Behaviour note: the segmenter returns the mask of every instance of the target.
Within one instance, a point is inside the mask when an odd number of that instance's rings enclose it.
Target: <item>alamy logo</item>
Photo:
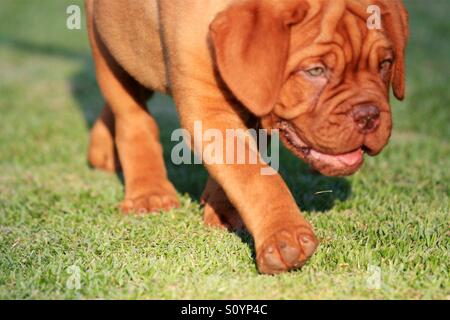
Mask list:
[[[367,288],[371,290],[377,290],[381,289],[381,281],[382,283],[381,274],[381,269],[379,266],[369,265],[367,270],[369,275],[368,276],[366,280]]]
[[[72,290],[79,290],[81,287],[80,277],[81,271],[79,267],[75,265],[71,265],[73,266],[68,267],[66,271],[70,275],[66,282],[66,285],[67,289]]]
[[[67,7],[66,12],[68,16],[66,21],[66,25],[67,29],[72,30],[80,30],[81,28],[81,8],[77,5],[71,5]]]
[[[234,164],[249,164],[261,166],[260,173],[263,175],[275,175],[279,168],[279,130],[271,130],[270,155],[268,151],[268,146],[269,132],[264,129],[254,130],[256,129],[225,129],[225,136],[222,130],[211,128],[203,130],[203,126],[201,121],[195,121],[194,126],[193,137],[186,129],[178,129],[173,132],[171,136],[171,141],[179,142],[172,148],[171,157],[172,162],[177,165],[184,164],[203,164],[211,165]],[[194,150],[195,155],[193,161],[191,150]]]
[[[368,30],[378,30],[382,29],[381,16],[381,10],[379,6],[375,5],[369,5],[367,9],[367,13],[371,15],[369,17],[366,22]]]

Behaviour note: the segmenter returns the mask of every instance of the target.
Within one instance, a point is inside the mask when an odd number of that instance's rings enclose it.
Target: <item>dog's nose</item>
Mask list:
[[[358,128],[362,133],[368,133],[372,132],[377,129],[379,125],[380,111],[378,107],[373,105],[357,105],[352,111],[352,117]]]

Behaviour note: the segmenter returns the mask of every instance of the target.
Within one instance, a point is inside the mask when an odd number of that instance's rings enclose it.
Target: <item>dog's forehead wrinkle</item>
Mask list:
[[[344,52],[339,52],[339,56],[343,56],[343,65],[338,69],[349,68],[356,71],[367,66],[368,52],[364,50],[364,46],[371,44],[367,40],[367,33],[365,22],[368,16],[366,10],[367,6],[377,2],[362,0],[355,1],[349,0],[337,0],[335,1],[308,1],[309,5],[309,9],[305,19],[301,27],[297,29],[297,34],[302,34],[302,37],[298,36],[294,38],[291,47],[291,55],[298,57],[307,57],[306,51],[313,51],[315,56],[326,54],[328,50],[322,50],[320,49],[331,45],[339,47]],[[308,48],[313,50],[308,50],[305,46],[305,38],[311,39],[309,43],[314,44]],[[312,29],[310,26],[315,24],[319,21],[319,28]],[[336,49],[330,47],[329,51],[336,51]]]
[[[380,1],[368,0],[347,0],[346,3],[347,9],[354,15],[365,21],[367,21],[368,18],[370,14],[367,10],[367,8],[371,5],[376,5],[380,7],[382,5],[378,2]]]
[[[355,60],[360,56],[362,44],[362,38],[363,36],[355,16],[352,14],[347,13],[344,17],[343,22],[344,25],[343,30],[347,35],[348,41],[346,44],[347,50],[345,50],[346,54],[346,61],[350,61]]]
[[[371,65],[372,59],[378,59],[377,54],[377,48],[379,47],[380,39],[380,35],[376,30],[367,32],[362,44],[361,53],[358,60],[358,70],[367,70],[371,69]]]
[[[344,0],[337,0],[335,1],[325,1],[323,5],[323,15],[321,24],[320,29],[320,33],[319,37],[316,41],[323,42],[329,42],[333,41],[335,33],[342,18],[345,13],[346,7]]]

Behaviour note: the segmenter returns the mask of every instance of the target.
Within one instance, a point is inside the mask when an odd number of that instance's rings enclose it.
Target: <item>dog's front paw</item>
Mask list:
[[[275,274],[302,267],[315,251],[319,243],[312,230],[309,226],[299,225],[301,226],[286,226],[281,228],[266,239],[257,249],[257,264],[260,272],[266,274]]]
[[[162,211],[168,211],[175,208],[179,208],[180,204],[178,199],[176,193],[168,193],[156,192],[154,193],[148,193],[142,196],[130,199],[126,199],[121,203],[120,207],[121,211],[127,214],[133,214],[131,213],[139,214],[156,213]]]

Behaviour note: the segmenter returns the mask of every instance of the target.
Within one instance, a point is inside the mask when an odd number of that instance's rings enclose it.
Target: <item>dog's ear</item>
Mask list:
[[[409,35],[408,18],[408,14],[403,4],[399,1],[392,1],[390,6],[388,8],[389,12],[387,12],[383,20],[383,27],[393,43],[395,50],[395,59],[391,81],[394,94],[398,100],[403,100],[405,95],[405,52]]]
[[[307,4],[291,8],[281,7],[262,0],[250,0],[230,7],[226,10],[218,14],[210,26],[211,38],[214,49],[217,67],[223,80],[238,100],[246,106],[256,116],[268,115],[274,107],[284,80],[284,73],[289,53],[291,25],[300,22],[306,14]]]

